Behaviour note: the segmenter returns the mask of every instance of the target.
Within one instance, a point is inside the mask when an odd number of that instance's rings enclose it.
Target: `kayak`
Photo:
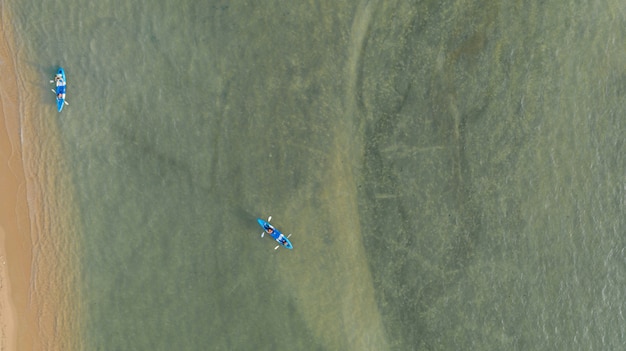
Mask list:
[[[263,229],[265,233],[269,234],[272,238],[285,248],[289,249],[293,249],[293,247],[287,236],[284,235],[267,221],[259,218],[257,220],[259,224]]]
[[[269,234],[272,238],[285,248],[290,249],[294,249],[291,243],[286,236],[285,236],[278,230],[267,221],[259,218],[257,220],[259,224],[263,229],[265,233]]]
[[[66,77],[63,68],[60,67],[57,72],[55,78],[54,82],[56,83],[55,91],[58,111],[61,112],[65,104],[66,86]]]

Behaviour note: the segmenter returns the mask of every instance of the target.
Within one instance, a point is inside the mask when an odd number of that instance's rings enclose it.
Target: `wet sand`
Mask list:
[[[2,266],[0,278],[0,319],[1,337],[0,346],[2,350],[17,350],[17,345],[21,349],[32,349],[39,344],[37,328],[37,320],[29,303],[29,288],[31,279],[32,247],[26,198],[26,184],[22,160],[19,131],[19,109],[17,89],[18,85],[14,59],[9,46],[13,36],[7,18],[6,11],[3,7],[0,25],[0,119],[2,123],[0,130],[0,186],[2,197],[0,212],[0,262]]]
[[[73,304],[75,281],[74,273],[67,273],[72,261],[62,257],[73,244],[61,233],[68,232],[68,227],[63,223],[72,212],[59,217],[60,206],[51,206],[59,191],[55,185],[61,183],[58,178],[60,164],[50,153],[59,154],[60,149],[55,146],[54,119],[42,118],[37,112],[36,98],[26,90],[24,80],[31,81],[36,74],[24,74],[20,69],[12,24],[6,6],[0,6],[0,122],[0,191],[2,195],[0,214],[0,350],[48,350],[67,349],[72,343],[70,333],[76,314],[65,310]]]

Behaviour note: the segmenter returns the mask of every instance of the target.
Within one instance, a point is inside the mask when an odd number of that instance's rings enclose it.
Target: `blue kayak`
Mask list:
[[[63,68],[60,67],[56,73],[54,81],[56,85],[55,89],[57,104],[58,111],[61,112],[65,104],[66,86],[66,77]]]
[[[288,249],[294,249],[291,243],[285,235],[284,235],[278,230],[268,222],[264,220],[259,218],[257,220],[259,224],[263,229],[265,233],[269,234],[272,238],[284,247]]]

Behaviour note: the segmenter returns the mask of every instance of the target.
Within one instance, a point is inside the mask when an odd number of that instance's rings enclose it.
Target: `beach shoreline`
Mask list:
[[[39,344],[38,331],[31,329],[37,326],[36,317],[28,306],[32,263],[32,245],[29,226],[28,209],[26,198],[26,180],[24,172],[19,131],[19,108],[18,85],[15,64],[10,42],[13,38],[11,24],[7,22],[7,11],[3,6],[0,24],[0,119],[3,123],[0,134],[0,187],[3,197],[0,212],[0,260],[1,268],[0,305],[0,319],[1,337],[0,346],[2,350],[17,350],[18,343],[21,349],[32,349]]]
[[[74,349],[78,339],[76,327],[80,301],[77,297],[76,247],[75,228],[70,225],[73,214],[72,196],[60,197],[68,190],[69,176],[62,174],[64,166],[56,122],[42,113],[40,104],[36,104],[37,95],[25,89],[26,82],[38,81],[37,73],[21,69],[19,54],[24,50],[16,50],[17,42],[16,32],[7,6],[0,6],[0,122],[0,190],[2,197],[0,214],[0,350],[63,350]]]
[[[18,83],[15,60],[11,48],[13,37],[11,24],[7,22],[7,11],[3,6],[0,24],[0,119],[2,123],[0,130],[0,186],[3,196],[0,212],[0,264],[2,264],[0,294],[0,327],[2,331],[2,339],[0,343],[2,350],[40,349],[41,343],[39,336],[37,316],[29,297],[30,284],[32,277],[32,250],[26,189],[26,178],[22,161],[22,152],[19,132],[20,126]]]

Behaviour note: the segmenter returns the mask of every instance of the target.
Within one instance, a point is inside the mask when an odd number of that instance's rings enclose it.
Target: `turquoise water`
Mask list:
[[[81,260],[84,350],[539,350],[620,350],[626,343],[623,288],[626,281],[626,175],[623,96],[626,91],[626,5],[619,1],[530,4],[482,1],[372,1],[352,4],[221,1],[72,1],[59,3],[26,0],[10,2],[19,32],[18,43],[43,81],[25,84],[41,91],[40,103],[50,109],[41,118],[56,119],[70,166],[84,243]],[[270,215],[279,229],[292,234],[293,251],[275,250],[269,238],[262,239],[255,218]],[[58,64],[66,68],[69,104],[59,116],[46,85]]]

